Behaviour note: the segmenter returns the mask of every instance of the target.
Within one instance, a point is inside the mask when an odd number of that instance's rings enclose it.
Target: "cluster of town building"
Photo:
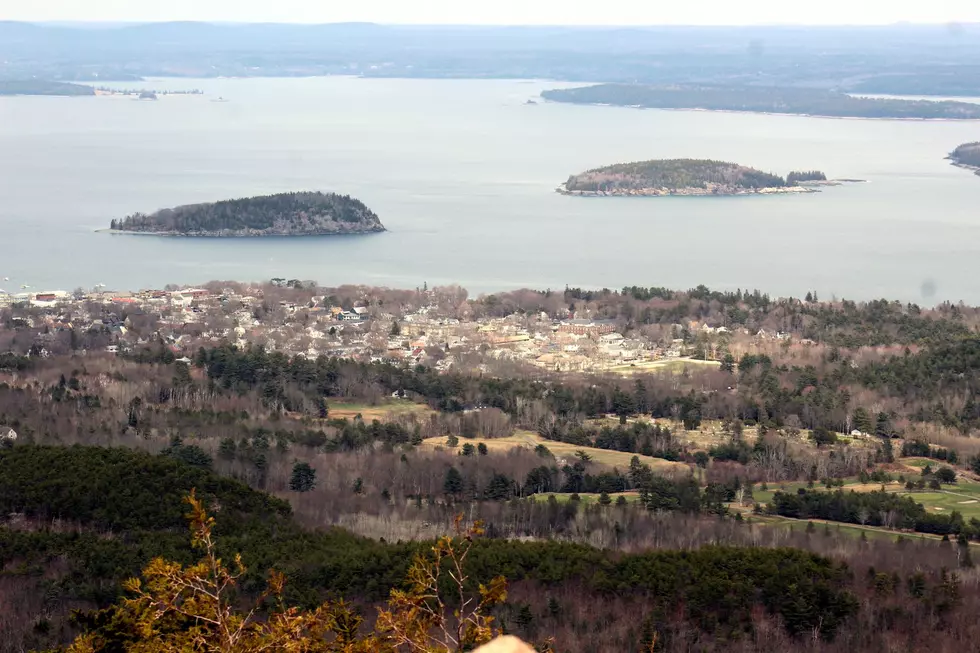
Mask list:
[[[367,296],[346,306],[334,304],[331,296],[282,292],[268,286],[240,286],[236,288],[195,288],[133,292],[91,291],[0,294],[0,309],[9,311],[11,325],[36,331],[37,352],[46,352],[59,333],[70,332],[102,335],[94,347],[113,353],[124,353],[157,341],[171,348],[176,356],[192,356],[198,347],[230,342],[242,347],[252,344],[287,353],[315,358],[322,355],[377,361],[420,363],[446,370],[463,364],[468,370],[511,361],[554,371],[593,371],[642,366],[655,362],[686,358],[695,352],[691,334],[718,338],[729,334],[724,327],[713,328],[696,322],[675,327],[655,340],[610,321],[570,314],[558,315],[516,313],[502,317],[469,318],[424,300],[412,306],[388,306]],[[701,350],[700,357],[716,357],[715,346]],[[759,333],[759,338],[781,338],[783,334]]]

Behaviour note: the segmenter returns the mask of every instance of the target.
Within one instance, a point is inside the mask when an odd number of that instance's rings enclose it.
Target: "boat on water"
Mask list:
[[[215,102],[224,103],[230,101],[220,96],[216,98],[211,99],[211,102]]]

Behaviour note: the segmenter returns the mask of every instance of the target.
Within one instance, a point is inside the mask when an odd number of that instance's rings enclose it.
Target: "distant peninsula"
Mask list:
[[[347,196],[317,192],[296,192],[181,206],[149,214],[136,213],[119,220],[111,220],[109,232],[174,236],[222,237],[301,236],[372,233],[386,231],[379,217],[360,201]]]
[[[581,104],[611,105],[644,108],[730,111],[854,118],[980,120],[980,104],[955,101],[933,101],[858,97],[835,91],[805,88],[785,88],[761,86],[736,86],[688,85],[657,86],[633,84],[601,84],[592,86],[542,91],[542,97],[551,101]]]
[[[693,196],[796,193],[817,192],[813,186],[837,184],[841,182],[829,181],[822,171],[793,171],[786,178],[730,162],[689,159],[669,159],[618,164],[594,169],[570,177],[557,191],[563,194],[586,196],[668,196],[672,195]]]
[[[953,162],[953,165],[974,171],[975,174],[980,175],[980,142],[974,142],[959,145],[947,158]]]
[[[0,96],[92,96],[96,95],[95,89],[87,85],[62,82],[31,80],[0,80]]]

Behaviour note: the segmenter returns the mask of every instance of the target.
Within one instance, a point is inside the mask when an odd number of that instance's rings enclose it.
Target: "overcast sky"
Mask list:
[[[164,20],[314,22],[366,21],[384,23],[521,24],[632,25],[678,24],[712,24],[721,25],[791,23],[806,24],[886,24],[904,21],[922,23],[980,22],[980,0],[822,0],[815,2],[798,0],[264,0],[0,0],[0,20],[61,21],[160,21]]]

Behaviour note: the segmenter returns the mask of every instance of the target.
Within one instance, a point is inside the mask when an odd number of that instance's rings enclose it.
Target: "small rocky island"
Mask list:
[[[953,165],[967,169],[972,170],[975,174],[980,175],[980,142],[971,142],[959,146],[946,158],[953,162]]]
[[[109,232],[178,236],[223,237],[302,236],[372,233],[386,231],[379,217],[358,200],[347,196],[317,192],[296,192],[181,206],[149,214],[136,213],[119,220],[112,219]]]
[[[786,178],[737,164],[712,160],[670,159],[617,164],[591,170],[572,176],[556,190],[564,194],[586,196],[710,196],[817,192],[815,186],[834,185],[840,182],[826,180],[826,175],[819,171],[791,172]]]

